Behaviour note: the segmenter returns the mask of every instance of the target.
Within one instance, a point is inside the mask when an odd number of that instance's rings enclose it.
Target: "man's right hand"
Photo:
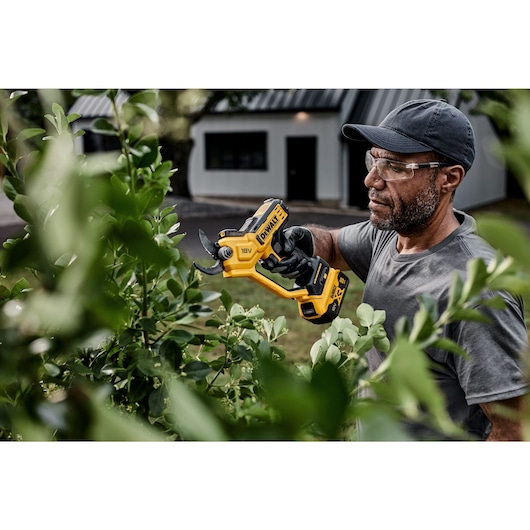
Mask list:
[[[306,228],[299,226],[295,226],[286,229],[278,236],[280,249],[278,252],[283,258],[279,261],[276,257],[272,255],[261,261],[262,266],[266,269],[274,273],[278,273],[284,277],[291,279],[295,278],[300,279],[312,271],[312,265],[311,261],[314,251],[314,246],[312,233]]]

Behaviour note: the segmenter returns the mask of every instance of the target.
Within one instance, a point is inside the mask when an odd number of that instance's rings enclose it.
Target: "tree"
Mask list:
[[[248,104],[261,90],[218,90],[196,89],[183,89],[181,90],[161,90],[159,94],[159,113],[161,121],[160,139],[161,153],[165,159],[171,161],[174,167],[178,169],[171,179],[172,194],[184,197],[190,197],[189,180],[189,157],[193,148],[194,142],[191,136],[191,128],[196,123],[207,113],[213,110],[223,100],[227,101],[228,112],[243,111]]]

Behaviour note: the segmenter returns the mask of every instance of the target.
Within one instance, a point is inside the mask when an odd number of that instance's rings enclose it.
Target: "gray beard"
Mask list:
[[[408,204],[400,199],[396,202],[389,216],[384,219],[377,219],[372,216],[370,218],[373,225],[380,230],[393,230],[404,236],[411,236],[421,234],[428,226],[430,221],[440,202],[440,198],[435,187],[434,180],[430,179],[429,185]]]

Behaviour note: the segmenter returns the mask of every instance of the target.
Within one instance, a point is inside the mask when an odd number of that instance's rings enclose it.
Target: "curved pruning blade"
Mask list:
[[[203,247],[216,261],[214,265],[210,267],[205,267],[194,262],[194,267],[206,274],[211,275],[219,274],[223,271],[223,267],[218,255],[219,245],[211,241],[206,235],[202,229],[199,229],[199,238]]]
[[[218,259],[219,257],[218,255],[219,245],[211,241],[206,235],[202,229],[199,229],[199,238],[203,247],[214,259]]]

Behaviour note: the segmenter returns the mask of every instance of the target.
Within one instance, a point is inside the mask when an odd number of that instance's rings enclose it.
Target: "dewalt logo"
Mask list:
[[[270,213],[268,218],[265,220],[263,225],[256,230],[256,238],[259,243],[263,245],[272,233],[273,234],[277,226],[283,222],[287,217],[287,213],[281,206],[277,205]]]
[[[273,231],[274,227],[278,224],[279,220],[276,214],[269,221],[257,235],[258,240],[263,244],[268,235]]]

